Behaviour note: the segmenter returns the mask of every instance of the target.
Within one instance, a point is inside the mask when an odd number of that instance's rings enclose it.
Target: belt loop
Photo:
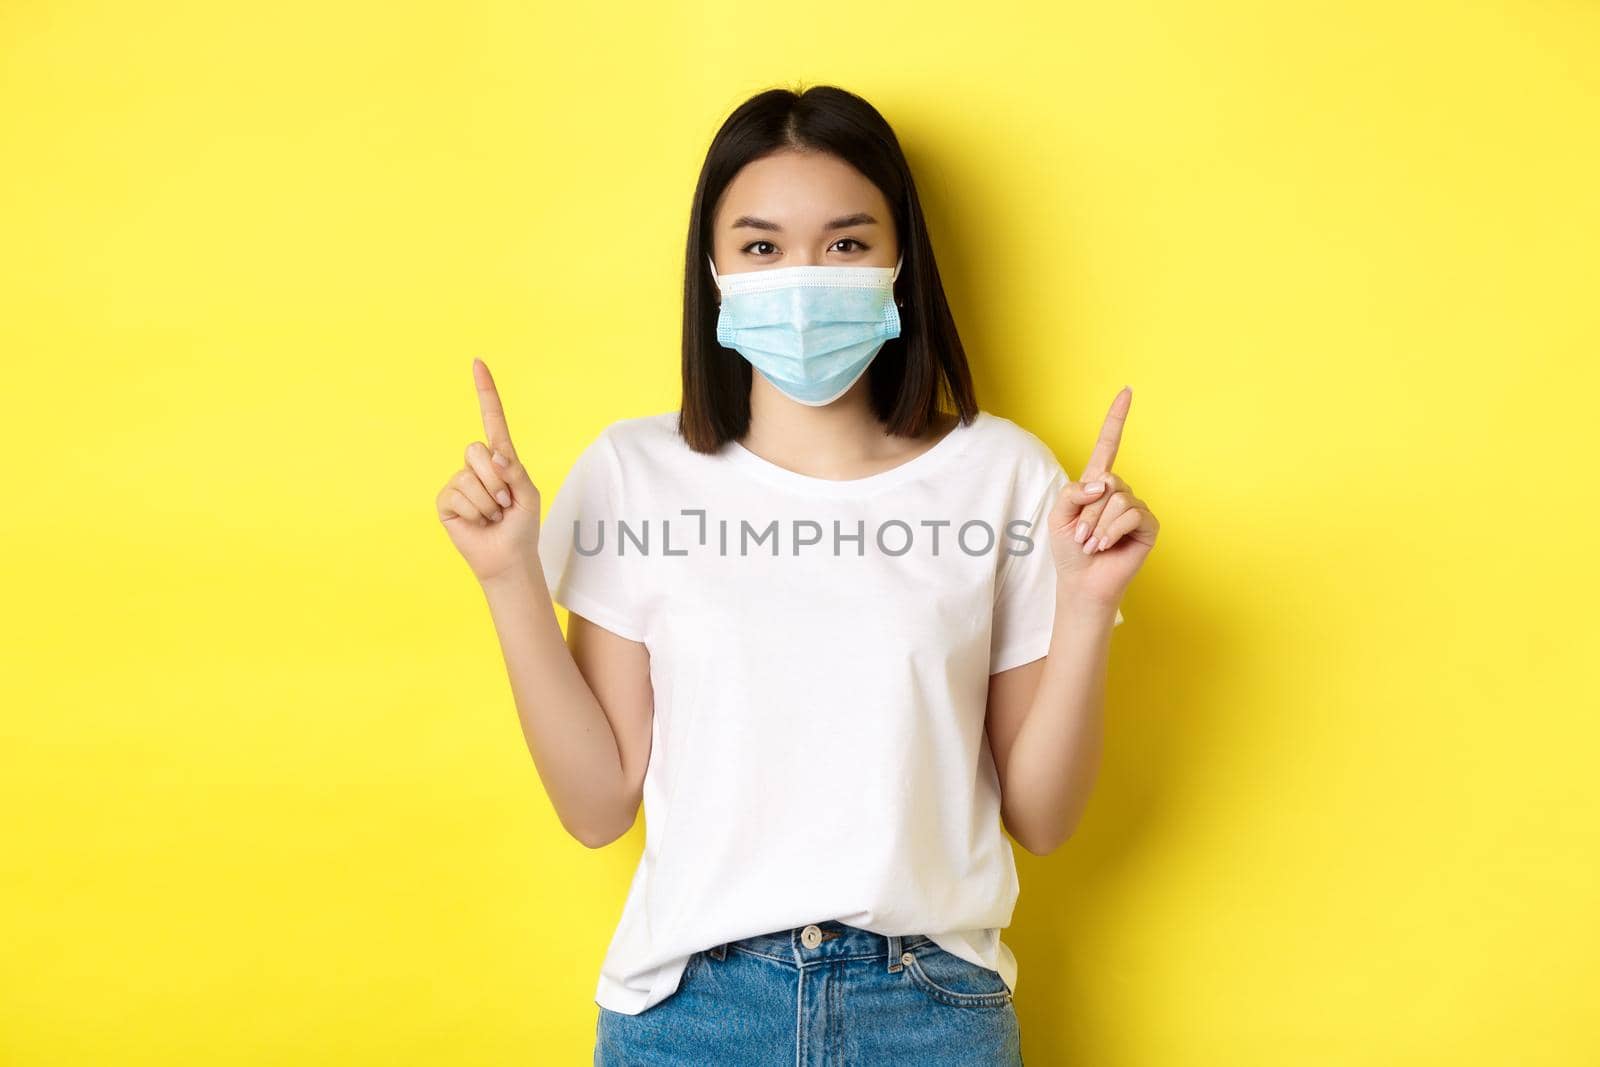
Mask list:
[[[726,942],[712,947],[709,951],[711,955],[719,961],[725,959],[726,951]]]
[[[892,973],[899,971],[902,967],[901,956],[902,952],[901,945],[902,939],[901,935],[887,935],[887,957],[888,961],[887,972]]]

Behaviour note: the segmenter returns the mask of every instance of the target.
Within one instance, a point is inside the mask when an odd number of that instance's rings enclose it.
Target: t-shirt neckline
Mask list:
[[[900,483],[934,466],[942,460],[957,453],[972,439],[974,430],[989,417],[981,408],[970,423],[959,422],[931,447],[908,460],[886,470],[854,479],[830,479],[803,474],[781,466],[754,453],[735,440],[729,440],[727,455],[731,462],[767,480],[787,487],[820,494],[848,496],[874,492]]]

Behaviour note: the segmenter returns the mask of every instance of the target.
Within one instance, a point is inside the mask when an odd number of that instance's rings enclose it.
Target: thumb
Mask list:
[[[1086,482],[1068,482],[1059,494],[1049,513],[1049,522],[1051,530],[1061,530],[1071,526],[1085,506],[1101,498],[1104,494],[1104,483]],[[1085,484],[1098,484],[1099,488],[1093,491],[1085,490]]]
[[[530,508],[537,514],[538,491],[524,465],[516,457],[515,452],[508,442],[499,442],[491,453],[491,461],[496,467],[512,492],[514,502]]]

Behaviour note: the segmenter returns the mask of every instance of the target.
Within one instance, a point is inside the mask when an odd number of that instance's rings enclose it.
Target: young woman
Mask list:
[[[1117,394],[1081,481],[1072,480],[1037,436],[979,407],[908,166],[890,126],[865,100],[834,87],[762,92],[730,116],[712,143],[695,192],[686,258],[681,408],[610,423],[580,455],[540,527],[540,496],[516,452],[488,367],[473,363],[486,436],[437,496],[438,517],[484,587],[525,735],[542,781],[566,829],[591,848],[616,840],[645,808],[646,844],[599,977],[596,1064],[1020,1063],[1015,956],[1001,940],[1019,890],[1007,831],[1032,853],[1047,854],[1069,837],[1083,810],[1099,757],[1105,662],[1122,595],[1156,540],[1158,521],[1112,468],[1132,394]],[[550,600],[571,613],[564,640]]]

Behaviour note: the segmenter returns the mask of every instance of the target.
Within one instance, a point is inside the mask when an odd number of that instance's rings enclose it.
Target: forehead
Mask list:
[[[752,215],[773,221],[787,228],[802,229],[820,228],[826,221],[853,211],[868,211],[884,222],[889,218],[890,207],[879,188],[847,162],[831,154],[814,151],[785,150],[754,160],[742,167],[723,192],[713,223],[724,228],[741,215]]]

